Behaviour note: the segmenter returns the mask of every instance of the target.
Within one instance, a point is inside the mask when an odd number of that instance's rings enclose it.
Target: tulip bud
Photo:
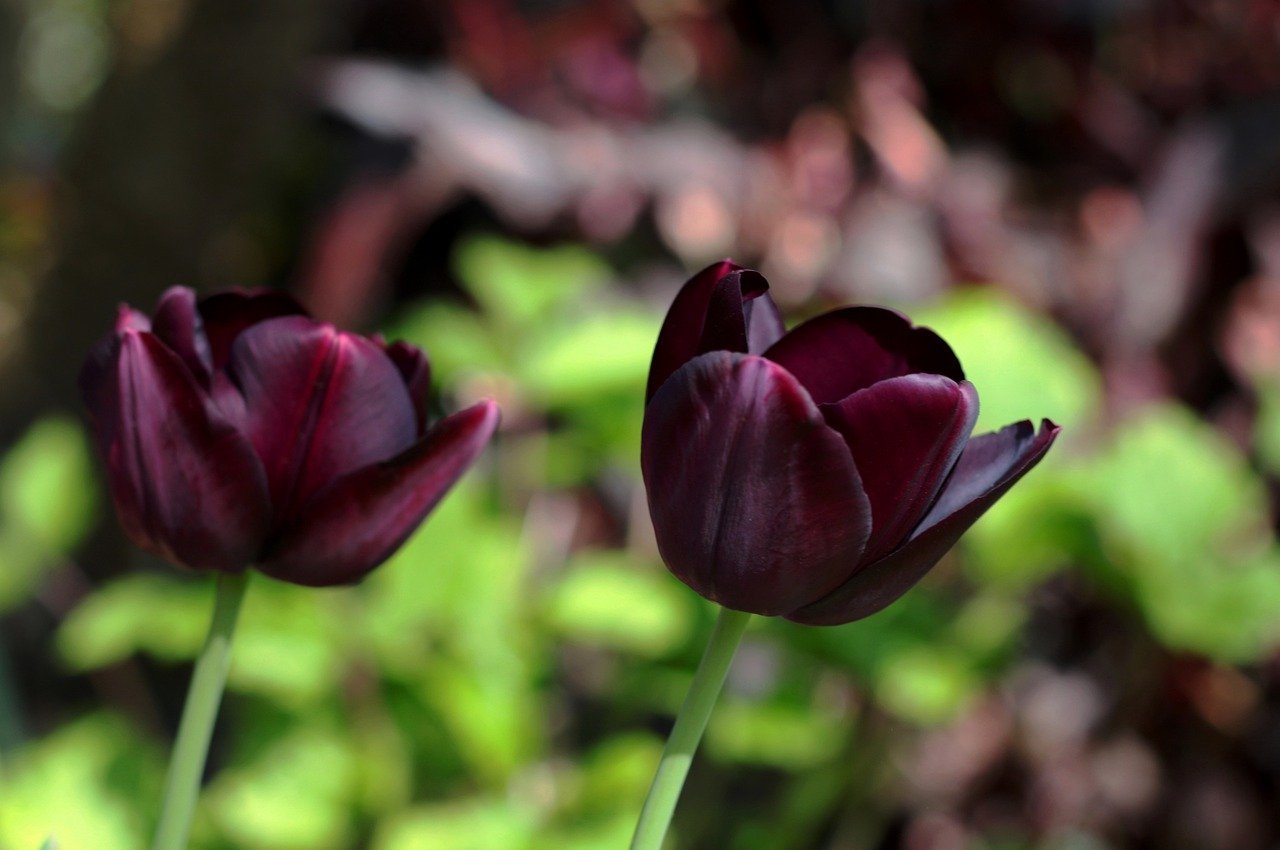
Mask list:
[[[174,287],[165,293],[152,317],[122,306],[114,331],[95,348],[81,372],[81,386],[117,513],[128,536],[138,545],[174,563],[196,569],[239,572],[251,565],[282,580],[309,586],[355,582],[390,556],[474,461],[497,427],[497,405],[484,401],[426,428],[429,363],[419,349],[345,333],[310,319],[296,302],[281,293],[232,291],[197,301],[192,290]]]
[[[898,598],[925,575],[990,506],[1043,457],[1061,429],[1046,419],[1037,431],[1028,420],[973,438],[979,398],[949,346],[930,329],[915,327],[898,312],[872,306],[830,311],[786,332],[761,276],[725,260],[696,274],[676,297],[659,334],[651,366],[643,426],[641,466],[659,551],[670,570],[698,593],[726,607],[811,624],[840,624],[870,616]]]

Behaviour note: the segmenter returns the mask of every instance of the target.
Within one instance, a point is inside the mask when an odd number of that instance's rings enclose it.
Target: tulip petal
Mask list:
[[[196,306],[196,295],[190,288],[174,286],[167,290],[162,296],[152,317],[152,331],[187,364],[196,378],[207,388],[211,377],[212,359],[208,343],[203,328],[203,322]]]
[[[115,333],[122,333],[128,330],[151,331],[151,320],[147,315],[123,303],[117,308],[117,316],[114,328]]]
[[[391,359],[373,342],[297,315],[266,320],[243,331],[234,342],[228,372],[245,400],[245,431],[265,466],[277,523],[290,521],[297,509],[317,491],[352,471],[393,458],[417,441],[417,419],[403,378]]]
[[[743,307],[747,330],[747,343],[746,352],[752,354],[762,354],[785,334],[785,325],[780,310],[767,291],[762,291],[750,300],[744,302]],[[763,275],[759,280],[764,281]],[[765,290],[768,288],[765,282]]]
[[[127,331],[149,331],[151,326],[149,316],[123,303],[118,306],[113,331],[101,338],[91,349],[79,373],[78,383],[83,396],[87,401],[97,396],[111,372],[115,369],[115,361],[119,351],[121,335]],[[95,405],[89,402],[91,408]]]
[[[879,381],[915,373],[930,373],[944,375],[957,382],[964,380],[963,370],[947,343],[929,328],[913,327],[908,319],[896,311],[875,307],[852,307],[826,313],[797,326],[764,353],[765,357],[783,366],[796,377],[817,404],[834,403]]]
[[[321,492],[303,509],[296,524],[282,535],[259,566],[263,572],[285,581],[312,586],[325,586],[355,582],[391,556],[475,460],[490,439],[499,421],[499,410],[493,401],[482,402],[440,421],[425,438],[394,459],[352,472]]]
[[[739,269],[722,276],[712,289],[696,354],[717,350],[746,353],[760,353],[750,351],[751,322],[755,298],[767,297],[768,283],[758,272],[746,269]],[[757,338],[767,338],[771,332],[774,319],[781,327],[781,317],[770,298],[766,306],[774,308],[759,311],[756,332]],[[779,332],[774,339],[781,337]]]
[[[888,553],[903,541],[930,508],[966,444],[978,416],[978,395],[967,380],[959,384],[942,375],[916,374],[885,380],[859,391],[834,404],[820,406],[829,424],[846,438],[871,505],[873,530],[862,558],[869,561]]]
[[[1013,483],[1037,463],[1055,440],[1061,427],[1044,419],[1038,432],[1029,421],[1025,420],[997,431],[981,435],[969,441],[937,501],[912,534],[912,538],[918,537],[933,527],[946,521],[953,515],[999,488]]]
[[[1030,422],[1024,421],[970,440],[939,501],[904,546],[877,561],[859,569],[848,582],[822,600],[786,615],[790,620],[811,625],[837,625],[861,619],[879,611],[897,599],[919,581],[955,544],[964,532],[1016,482],[1040,461],[1061,429],[1046,419],[1037,434]]]
[[[646,395],[646,403],[669,376],[686,362],[699,354],[715,350],[760,353],[782,335],[783,328],[781,317],[776,306],[767,294],[768,284],[764,277],[729,260],[723,260],[704,269],[692,277],[676,296],[660,331],[651,364]]]
[[[648,403],[643,424],[641,465],[659,549],[671,572],[699,593],[729,608],[763,614],[785,613],[830,591],[845,579],[861,554],[870,531],[871,511],[851,456],[841,436],[830,428],[798,382],[781,367],[760,357],[716,351],[695,357],[673,374]]]
[[[383,346],[386,353],[399,370],[404,380],[418,418],[418,430],[420,434],[425,432],[426,415],[430,389],[431,370],[428,358],[421,349],[401,341],[388,345],[381,342],[379,337],[373,339]]]
[[[181,359],[153,334],[129,330],[115,340],[108,374],[82,376],[82,384],[105,462],[114,503],[125,531],[138,545],[176,563],[199,569],[241,571],[253,560],[265,536],[270,516],[264,472],[249,442],[231,426],[209,412],[197,382]]]
[[[307,315],[306,310],[294,299],[284,292],[272,290],[232,290],[211,295],[199,302],[198,309],[201,316],[214,370],[224,369],[230,358],[233,342],[242,331],[254,325],[272,318],[294,315]]]

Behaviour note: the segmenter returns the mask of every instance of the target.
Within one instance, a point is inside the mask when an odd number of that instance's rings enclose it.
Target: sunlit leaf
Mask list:
[[[549,596],[547,616],[549,625],[566,638],[652,657],[660,656],[682,645],[691,631],[693,612],[683,588],[661,573],[636,562],[622,553],[594,552],[576,557]]]
[[[484,800],[469,800],[412,809],[380,825],[372,846],[374,850],[515,850],[528,848],[536,830],[536,817],[529,808],[510,801]]]
[[[559,405],[567,402],[589,400],[601,393],[623,388],[632,389],[641,398],[659,322],[656,317],[637,311],[616,309],[558,325],[553,331],[539,335],[523,360],[517,364],[522,381],[536,399],[547,405]]]
[[[897,653],[880,670],[876,685],[878,699],[887,709],[903,718],[919,724],[932,725],[949,721],[969,705],[978,690],[979,682],[962,656],[943,647],[921,647]]]
[[[155,802],[159,799],[162,764],[158,753],[123,720],[106,714],[94,714],[72,723],[23,748],[6,761],[6,769],[0,783],[0,847],[35,848],[50,837],[64,848],[92,847],[96,850],[132,850],[144,846]]]
[[[549,248],[533,248],[491,236],[479,236],[467,240],[459,247],[455,256],[455,267],[464,286],[480,303],[485,312],[509,327],[526,327],[545,318],[555,309],[571,301],[588,296],[609,278],[608,268],[595,256],[581,246],[567,245]]]
[[[250,764],[235,765],[220,773],[207,791],[204,804],[213,824],[238,847],[248,850],[324,850],[351,846],[353,825],[350,804],[356,791],[356,759],[350,738],[340,729],[325,728],[317,724],[298,728]]]
[[[4,554],[4,568],[0,570],[0,611],[19,603],[33,591],[43,570],[75,548],[95,521],[97,509],[97,493],[87,441],[82,428],[71,419],[52,417],[37,421],[0,462],[0,541]]]
[[[721,760],[768,765],[797,771],[808,769],[829,759],[839,751],[847,726],[843,717],[822,711],[813,706],[731,698],[727,696],[718,704],[707,729],[707,750]]]
[[[141,573],[119,578],[100,588],[71,612],[58,630],[57,647],[63,659],[75,669],[86,670],[113,664],[135,653],[144,652],[170,661],[195,657],[207,630],[212,609],[213,585],[211,580],[187,579],[159,573]]]
[[[1155,408],[1119,430],[1112,445],[1079,475],[1078,487],[1093,503],[1108,558],[1105,563],[1126,585],[1157,635],[1171,646],[1201,652],[1225,661],[1247,661],[1280,644],[1280,554],[1269,526],[1267,498],[1261,481],[1251,472],[1242,455],[1189,413],[1174,407]]]

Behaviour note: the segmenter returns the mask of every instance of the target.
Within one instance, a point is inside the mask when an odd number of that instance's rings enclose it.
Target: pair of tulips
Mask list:
[[[725,260],[696,274],[677,295],[659,334],[647,385],[641,465],[661,556],[674,574],[700,594],[728,608],[816,624],[839,624],[868,616],[894,600],[920,579],[981,514],[1044,455],[1059,429],[1022,422],[973,438],[979,396],[945,341],[889,309],[854,307],[823,314],[786,333],[763,276]],[[238,572],[252,566],[281,580],[315,586],[356,582],[393,553],[480,454],[498,426],[498,408],[487,400],[428,426],[425,412],[431,372],[425,354],[410,345],[345,333],[311,319],[294,300],[277,292],[226,292],[198,301],[189,289],[167,291],[151,317],[122,306],[113,332],[92,353],[82,373],[82,386],[119,518],[132,541],[164,558],[195,569]]]
[[[1043,457],[1059,430],[1046,420],[1038,431],[1027,421],[972,438],[979,398],[946,342],[891,310],[860,306],[829,312],[786,332],[763,276],[725,260],[696,274],[677,295],[657,339],[646,392],[641,465],[658,546],[667,567],[692,589],[722,606],[720,619],[670,737],[631,846],[636,850],[660,848],[689,764],[749,614],[778,615],[807,624],[842,624],[876,613],[914,585],[1003,493]],[[198,659],[171,766],[155,849],[183,848],[229,657],[230,635],[250,566],[281,580],[315,586],[353,583],[393,554],[480,454],[498,426],[498,408],[488,400],[427,425],[430,366],[420,349],[339,331],[311,319],[295,301],[279,293],[228,292],[197,301],[190,289],[174,288],[165,293],[151,317],[122,306],[113,332],[92,353],[82,372],[82,386],[120,522],[136,544],[172,562],[221,575],[210,637]]]

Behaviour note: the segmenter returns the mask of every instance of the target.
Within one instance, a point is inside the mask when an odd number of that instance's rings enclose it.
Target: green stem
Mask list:
[[[726,675],[751,614],[722,608],[690,688],[665,746],[658,769],[643,807],[631,845],[631,850],[660,850],[671,820],[694,754],[723,685]]]
[[[239,610],[248,579],[248,571],[239,574],[223,573],[218,574],[215,604],[208,636],[196,662],[171,759],[153,850],[185,850],[195,805],[198,796],[210,741],[229,667],[231,644]]]

